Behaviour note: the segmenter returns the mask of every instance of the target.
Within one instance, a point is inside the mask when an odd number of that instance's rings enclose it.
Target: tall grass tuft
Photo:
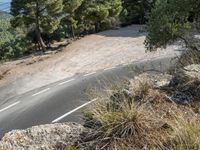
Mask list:
[[[103,99],[100,99],[95,103],[89,106],[85,112],[87,120],[91,121],[96,132],[91,135],[88,135],[90,138],[93,137],[93,145],[92,149],[113,149],[120,150],[126,148],[136,148],[136,149],[144,147],[162,149],[166,140],[169,134],[169,130],[162,128],[163,122],[162,118],[158,118],[151,109],[147,109],[146,103],[142,104],[139,104],[133,101],[131,103],[124,95],[122,100],[118,101],[118,105],[120,109],[113,109],[113,105],[109,104],[111,100],[107,98]]]
[[[173,140],[170,145],[170,150],[199,150],[200,148],[200,121],[196,120],[191,121],[187,120],[184,119],[179,117],[176,121],[172,122],[173,132],[174,137]]]

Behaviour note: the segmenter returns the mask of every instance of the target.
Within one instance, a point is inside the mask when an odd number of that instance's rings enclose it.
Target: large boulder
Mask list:
[[[66,148],[67,146],[71,146],[75,145],[79,138],[82,133],[86,132],[86,130],[82,125],[75,123],[62,123],[60,124],[52,124],[36,126],[33,127],[25,130],[15,130],[8,133],[4,136],[0,142],[0,150],[42,150],[46,149],[50,150],[57,149],[61,150]]]

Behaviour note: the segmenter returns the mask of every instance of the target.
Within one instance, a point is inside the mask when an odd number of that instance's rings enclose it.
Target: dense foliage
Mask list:
[[[13,17],[7,13],[0,12],[0,60],[5,59],[22,56],[25,52],[26,54],[27,47],[27,43],[29,41],[24,38],[24,33],[21,29],[17,28],[12,28],[10,24],[10,19]]]
[[[12,0],[11,5],[11,13],[14,17],[11,21],[12,26],[15,27],[20,27],[33,28],[34,31],[36,36],[39,47],[43,48],[44,50],[46,47],[46,45],[43,40],[41,34],[41,32],[48,33],[53,33],[58,27],[60,23],[60,15],[63,9],[63,0],[46,0],[48,1],[40,0]]]
[[[123,25],[127,25],[135,23],[140,24],[144,24],[146,21],[147,20],[145,16],[146,16],[146,14],[150,12],[153,6],[154,5],[156,0],[122,0],[123,2],[123,10],[121,16],[121,20]]]
[[[177,40],[180,39],[184,40],[186,43],[186,45],[188,45],[194,37],[193,31],[194,32],[199,32],[200,27],[199,23],[200,19],[200,0],[157,0],[155,7],[152,11],[149,17],[149,20],[147,24],[149,33],[147,37],[145,42],[146,46],[149,50],[155,50],[160,47],[165,47],[167,44],[172,43]]]
[[[8,14],[1,12],[0,15],[1,16],[0,19],[0,33],[1,31],[0,38],[0,45],[2,45],[6,42],[13,38],[14,35],[10,32],[8,30],[10,26],[9,19],[10,18],[12,17]]]
[[[90,1],[89,3],[87,2],[84,7],[88,9],[83,9],[83,10],[82,14],[86,21],[93,25],[96,32],[98,32],[101,28],[105,28],[102,26],[105,26],[109,24],[112,19],[120,14],[122,8],[122,4],[120,0],[104,0],[99,2],[97,1]]]

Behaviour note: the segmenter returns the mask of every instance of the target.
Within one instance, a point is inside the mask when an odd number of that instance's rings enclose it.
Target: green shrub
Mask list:
[[[29,53],[29,51],[28,51],[32,44],[32,43],[24,38],[23,39],[19,39],[13,40],[9,42],[5,43],[5,44],[0,46],[0,60],[4,60],[8,59],[17,58]]]
[[[67,150],[78,150],[76,148],[71,146],[68,146],[64,149]]]
[[[19,28],[12,28],[10,24],[10,20],[12,17],[12,16],[6,13],[0,13],[0,60],[15,58],[23,55],[23,54],[27,52],[27,45],[29,45],[31,44],[27,42],[29,41],[23,37],[25,37],[23,30]]]
[[[142,0],[122,0],[123,2],[123,10],[120,17],[123,26],[124,25],[129,25],[134,23],[137,24],[144,24],[146,21],[147,20],[145,16],[150,12],[153,7],[154,3],[155,5],[155,0],[150,1],[148,0],[140,1]]]

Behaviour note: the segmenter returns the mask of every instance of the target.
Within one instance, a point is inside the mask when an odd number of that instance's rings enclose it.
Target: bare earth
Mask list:
[[[0,66],[0,72],[4,77],[0,81],[0,100],[4,101],[9,98],[26,92],[31,90],[60,80],[69,77],[73,76],[76,74],[83,74],[92,72],[101,69],[112,67],[120,64],[127,63],[137,60],[142,60],[160,58],[174,55],[179,53],[174,50],[178,48],[175,46],[171,46],[164,50],[152,53],[146,53],[145,48],[143,44],[146,34],[138,31],[143,27],[138,25],[135,25],[117,30],[113,30],[102,32],[98,34],[90,35],[85,37],[80,40],[74,42],[68,46],[61,52],[55,54],[51,54],[43,56],[35,56],[33,57],[6,63]]]

